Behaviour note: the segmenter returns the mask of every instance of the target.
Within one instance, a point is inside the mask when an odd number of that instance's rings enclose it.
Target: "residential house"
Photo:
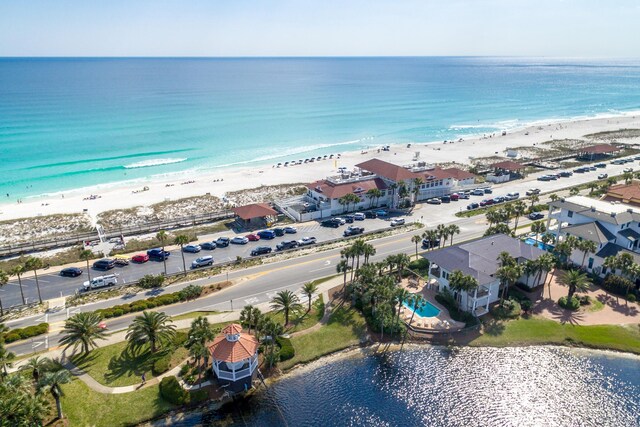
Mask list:
[[[640,184],[638,181],[634,181],[629,184],[620,184],[609,187],[603,200],[608,201],[618,202],[636,207],[640,207]]]

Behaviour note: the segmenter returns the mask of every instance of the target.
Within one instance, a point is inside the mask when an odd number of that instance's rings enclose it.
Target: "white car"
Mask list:
[[[536,188],[532,188],[528,190],[527,190],[526,194],[527,196],[536,195],[540,193],[540,189]]]
[[[298,240],[298,246],[304,246],[314,244],[316,243],[316,238],[314,237],[303,237],[302,239]]]
[[[393,219],[390,223],[390,224],[392,227],[400,225],[404,225],[405,223],[405,219],[403,218],[396,218],[398,219]]]
[[[99,288],[113,286],[117,284],[117,280],[116,275],[112,274],[111,275],[99,276],[95,277],[90,281],[85,281],[83,284],[83,288],[86,292],[91,289],[97,289]]]
[[[333,218],[333,220],[341,222],[340,223],[340,225],[345,225],[346,223],[346,219],[340,217],[337,217]]]
[[[354,214],[354,220],[356,220],[360,221],[365,220],[366,217],[364,213],[359,212]]]
[[[196,259],[192,262],[191,267],[195,269],[195,268],[207,266],[211,266],[213,264],[214,260],[212,256],[203,256],[205,257],[200,257]]]
[[[296,234],[297,232],[297,228],[292,226],[286,226],[288,227],[284,227],[284,232],[287,234]]]
[[[629,173],[633,172],[633,168],[626,168],[622,171],[625,173]]]
[[[246,237],[241,236],[237,236],[233,238],[232,238],[230,242],[233,244],[241,244],[243,245],[248,243],[249,241],[250,240]]]
[[[518,192],[510,192],[512,193],[508,193],[505,197],[506,200],[515,200],[519,198],[520,196]]]

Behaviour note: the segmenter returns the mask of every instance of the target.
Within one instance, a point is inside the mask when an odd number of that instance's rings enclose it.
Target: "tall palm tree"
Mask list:
[[[413,190],[412,192],[414,195],[414,203],[416,203],[420,189],[420,187],[424,182],[422,178],[418,177],[419,178],[414,178],[412,181],[413,186]]]
[[[93,252],[90,250],[86,249],[82,249],[79,253],[79,258],[85,261],[86,263],[86,269],[88,277],[88,280],[91,281],[91,275],[89,263],[89,260],[93,258]]]
[[[452,224],[447,227],[447,231],[450,236],[450,246],[453,245],[453,239],[454,235],[459,234],[460,234],[461,231],[458,225],[454,224]]]
[[[303,293],[307,296],[308,300],[308,310],[306,311],[310,312],[311,308],[311,304],[313,295],[317,292],[318,288],[318,286],[313,282],[308,282],[304,284],[302,289]]]
[[[405,254],[401,253],[396,255],[396,259],[395,260],[397,268],[398,279],[398,283],[402,278],[402,275],[404,271],[404,269],[408,266],[410,262],[410,258]]]
[[[66,345],[65,350],[73,345],[74,352],[79,345],[83,354],[87,354],[93,348],[97,347],[96,339],[106,339],[106,331],[98,326],[102,319],[96,312],[83,312],[77,314],[66,320],[64,329],[62,330],[63,337],[60,341],[61,344]]]
[[[0,341],[0,369],[3,373],[5,377],[8,375],[8,368],[13,368],[13,360],[15,360],[16,355],[5,348],[2,341]]]
[[[582,252],[583,252],[583,256],[581,264],[581,267],[584,267],[585,262],[587,257],[589,253],[595,253],[597,250],[597,244],[594,242],[589,240],[585,240],[583,239],[577,243],[577,247],[576,248]]]
[[[530,207],[532,207],[537,203],[538,203],[540,199],[538,195],[536,194],[534,194],[530,196]]]
[[[165,276],[167,275],[166,258],[164,255],[166,243],[168,242],[169,238],[168,234],[165,230],[161,230],[159,231],[158,231],[155,237],[159,242],[160,243],[163,254],[163,258],[164,272]]]
[[[429,245],[429,249],[432,250],[436,247],[435,242],[439,240],[438,233],[436,230],[431,229],[424,232],[422,236],[423,238],[428,240],[430,244]]]
[[[538,239],[540,234],[546,232],[546,228],[545,224],[541,221],[538,221],[531,223],[531,231],[535,233],[536,238],[536,242],[535,245],[538,246]]]
[[[343,273],[343,291],[346,287],[347,275],[349,269],[349,265],[347,260],[343,259],[341,259],[336,266],[336,272],[339,273]]]
[[[41,380],[41,389],[49,391],[55,400],[56,404],[57,414],[58,419],[63,419],[63,414],[60,398],[64,395],[61,385],[71,382],[72,378],[70,372],[64,369],[60,369],[52,372],[47,372]]]
[[[53,366],[52,360],[48,358],[44,358],[37,356],[29,359],[24,365],[20,366],[20,370],[25,371],[31,370],[33,380],[34,384],[38,385],[41,376],[48,370]]]
[[[271,338],[268,343],[268,349],[267,358],[270,368],[275,363],[277,358],[276,347],[276,337],[281,336],[284,330],[283,326],[278,323],[268,319],[264,326],[264,332]]]
[[[396,310],[396,329],[398,329],[399,322],[400,317],[401,309],[404,303],[409,300],[412,294],[408,292],[405,288],[397,287],[395,293],[395,301],[398,306]]]
[[[445,242],[446,240],[445,234],[446,230],[446,226],[442,224],[439,224],[436,228],[436,230],[435,230],[437,234],[439,242],[440,242],[440,246],[443,247],[444,245],[442,241],[444,237]]]
[[[155,353],[159,347],[164,343],[171,341],[175,335],[176,326],[172,324],[169,316],[162,312],[153,312],[143,311],[142,315],[135,317],[126,334],[126,338],[132,348],[138,348],[149,342],[151,353]]]
[[[632,182],[633,178],[633,173],[631,172],[624,172],[622,176],[623,179],[626,185],[628,185]]]
[[[515,219],[514,227],[514,231],[517,230],[519,219],[521,216],[525,214],[526,210],[526,204],[521,200],[516,200],[518,201],[514,202],[512,206]]]
[[[10,269],[9,274],[12,276],[16,276],[18,279],[21,296],[23,305],[27,303],[26,302],[24,295],[23,288],[21,280],[21,277],[25,270],[24,269],[24,265],[20,264],[16,264],[13,268]]]
[[[255,308],[251,305],[247,305],[240,311],[240,323],[244,326],[248,327],[248,333],[251,334],[252,327],[256,322],[256,318],[255,320],[253,316],[254,312],[253,309]]]
[[[499,278],[503,285],[503,291],[501,297],[501,304],[503,304],[504,300],[508,295],[509,291],[509,287],[517,282],[518,278],[522,276],[523,272],[523,266],[516,264],[514,265],[508,265],[498,268],[495,275],[498,279]]]
[[[418,246],[422,239],[422,236],[420,235],[415,235],[411,237],[411,242],[414,243],[415,243],[415,252],[416,260],[418,257]]]
[[[194,344],[189,347],[189,354],[194,358],[195,362],[198,367],[198,382],[201,383],[202,375],[203,365],[208,365],[206,360],[209,352],[205,345],[199,342],[195,342]],[[204,360],[204,363],[202,365],[199,360]]]
[[[29,257],[25,262],[25,270],[32,270],[34,273],[35,282],[36,284],[39,301],[42,305],[42,300],[38,277],[37,270],[43,268],[43,263],[41,259],[36,257]]]
[[[559,279],[559,283],[569,288],[567,298],[571,299],[576,292],[584,292],[588,289],[591,282],[587,275],[578,270],[567,270]]]
[[[291,312],[297,311],[301,309],[298,296],[289,290],[284,290],[277,293],[275,297],[271,301],[271,308],[275,310],[275,312],[280,313],[280,312],[284,313],[285,319],[284,325],[289,325],[289,316]]]
[[[395,182],[394,182],[388,186],[391,191],[391,208],[394,208],[395,206],[395,197],[396,189],[398,188],[398,184]]]
[[[449,282],[451,289],[458,291],[463,291],[468,295],[475,291],[479,286],[478,280],[471,276],[463,274],[460,270],[454,270],[449,277]]]
[[[2,270],[0,270],[0,289],[6,285],[8,283],[9,279],[9,275],[5,272]],[[0,317],[4,317],[4,313],[2,303],[0,298]]]
[[[184,274],[187,274],[186,265],[184,251],[184,245],[188,243],[189,243],[189,237],[183,234],[182,234],[180,235],[175,236],[174,240],[174,244],[176,244],[180,246],[183,265],[183,270]]]
[[[370,257],[375,255],[376,254],[376,250],[374,246],[370,244],[366,243],[365,243],[362,248],[362,254],[364,258],[363,265],[368,264],[369,262]]]
[[[212,326],[209,322],[207,318],[202,316],[198,316],[197,318],[192,321],[190,329],[188,333],[187,345],[185,346],[189,347],[197,343],[198,343],[204,346],[207,342],[213,340],[215,337],[215,333]]]

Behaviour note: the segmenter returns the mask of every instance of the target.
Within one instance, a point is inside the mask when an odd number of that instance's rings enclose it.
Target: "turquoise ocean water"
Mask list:
[[[640,60],[572,60],[525,58],[299,58],[229,59],[0,59],[0,202],[83,187],[189,173],[203,173],[231,166],[266,164],[393,143],[437,141],[522,126],[538,120],[565,119],[640,110]]]

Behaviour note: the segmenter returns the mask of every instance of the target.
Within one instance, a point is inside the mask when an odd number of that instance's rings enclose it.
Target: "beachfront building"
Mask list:
[[[224,328],[209,347],[212,361],[212,369],[220,386],[231,392],[239,392],[248,390],[251,386],[257,374],[258,360],[258,351],[259,343],[257,339],[252,335],[242,332],[242,327],[238,324],[230,324]]]
[[[490,166],[494,170],[487,174],[485,178],[488,181],[494,183],[500,183],[523,178],[525,166],[517,162],[508,160],[495,163]]]
[[[589,254],[585,257],[584,253],[576,249],[571,255],[570,261],[581,266],[584,258],[584,266],[588,271],[601,276],[606,276],[607,269],[603,267],[604,259],[608,256],[614,256],[622,252],[631,254],[637,263],[640,263],[640,208],[625,204],[601,200],[597,200],[582,196],[574,196],[557,200],[549,203],[549,214],[547,222],[547,227],[560,241],[570,235],[580,239],[590,240],[596,243],[597,249],[595,254]],[[558,223],[553,228],[549,228],[553,219]]]
[[[621,148],[608,144],[597,144],[579,148],[577,150],[578,154],[577,158],[581,160],[592,161],[605,159],[618,152]]]
[[[306,185],[308,190],[307,197],[316,207],[320,214],[320,218],[333,215],[338,215],[348,211],[355,211],[380,206],[388,206],[390,199],[390,192],[386,183],[381,179],[371,175],[362,175],[352,176],[348,175],[342,176],[329,177]],[[345,196],[351,194],[356,196],[353,202],[345,203]]]
[[[500,298],[501,288],[500,280],[495,276],[500,265],[498,259],[501,252],[506,252],[519,263],[523,263],[528,260],[534,260],[544,254],[543,250],[519,240],[503,234],[498,234],[428,252],[421,255],[430,262],[429,277],[437,282],[439,291],[450,290],[462,309],[471,313],[477,317],[488,313],[490,304],[497,302]],[[448,277],[456,270],[460,270],[464,274],[474,277],[480,286],[471,292],[451,290]],[[543,272],[538,275],[528,277],[524,275],[517,281],[531,288],[543,285],[548,272]]]
[[[613,202],[617,202],[636,207],[640,207],[640,182],[634,181],[629,184],[620,184],[609,187],[605,196],[602,200]]]
[[[242,227],[248,227],[261,228],[265,226],[269,227],[277,221],[277,211],[266,203],[256,203],[232,208],[232,209],[236,216],[236,220]]]

